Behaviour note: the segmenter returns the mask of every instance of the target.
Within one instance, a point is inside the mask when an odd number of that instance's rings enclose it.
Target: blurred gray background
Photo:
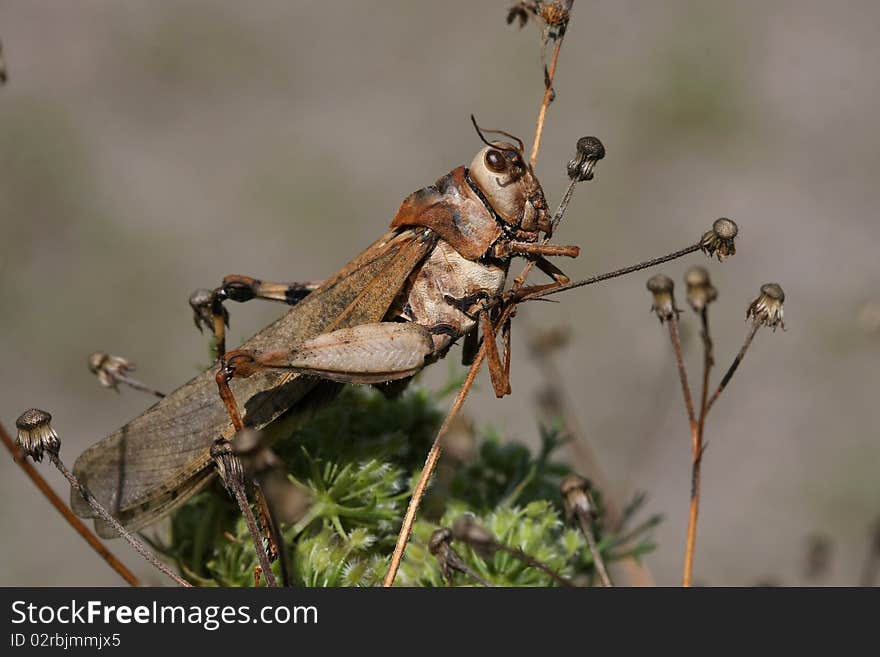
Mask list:
[[[530,138],[543,87],[537,26],[518,30],[503,23],[509,0],[420,2],[145,2],[4,0],[0,5],[0,33],[10,78],[0,98],[0,416],[8,430],[21,411],[34,405],[52,411],[68,459],[152,403],[138,393],[101,390],[84,363],[91,350],[103,350],[136,360],[140,378],[169,391],[207,363],[206,338],[194,330],[186,298],[194,288],[214,286],[229,272],[285,281],[324,278],[384,231],[403,197],[470,159],[479,145],[467,116]],[[709,418],[695,577],[701,584],[745,585],[766,579],[801,585],[806,537],[817,531],[833,539],[833,564],[820,584],[856,584],[867,553],[870,527],[880,513],[878,400],[880,244],[877,109],[880,4],[873,2],[575,2],[537,171],[553,205],[565,187],[564,168],[578,136],[598,134],[609,151],[594,181],[580,187],[557,241],[581,244],[583,254],[564,268],[578,278],[692,244],[717,216],[734,217],[741,229],[737,255],[722,266],[698,254],[660,268],[679,282],[689,264],[707,263],[721,295],[711,312],[720,370],[727,366],[745,336],[744,310],[764,281],[779,281],[787,292],[787,333],[761,331],[740,371]],[[513,395],[496,402],[484,373],[466,412],[505,431],[508,437],[534,443],[538,370],[525,353],[524,328],[565,324],[574,332],[560,365],[581,423],[620,501],[643,489],[650,494],[648,510],[666,515],[648,564],[658,584],[679,583],[691,473],[688,428],[668,337],[650,314],[643,273],[523,308],[516,324]],[[60,520],[7,457],[0,476],[0,585],[121,584]],[[233,305],[232,345],[284,311],[279,305]],[[692,380],[698,380],[701,354],[693,313],[682,317]],[[423,381],[439,387],[449,372],[441,363]],[[46,465],[41,469],[66,497],[60,477]],[[119,544],[124,560],[137,566],[135,556]]]

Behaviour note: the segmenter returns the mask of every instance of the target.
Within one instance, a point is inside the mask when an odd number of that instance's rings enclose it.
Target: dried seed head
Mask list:
[[[646,286],[653,296],[653,303],[651,308],[657,315],[661,323],[678,316],[681,311],[675,307],[674,294],[673,296],[674,283],[669,277],[662,274],[656,274],[649,279]]]
[[[117,389],[121,379],[126,378],[127,374],[135,369],[135,364],[121,357],[111,355],[101,352],[94,352],[89,357],[88,362],[89,370],[98,377],[98,379],[102,386],[109,388]]]
[[[592,514],[594,510],[589,498],[588,493],[591,487],[590,481],[576,474],[572,474],[563,479],[560,486],[560,491],[562,495],[567,518],[571,521],[576,510],[589,514]]]
[[[17,443],[25,453],[38,463],[42,460],[44,451],[48,451],[50,454],[57,455],[60,449],[60,439],[51,425],[52,416],[48,412],[33,408],[26,411],[16,420],[17,436]]]
[[[446,528],[439,528],[432,533],[428,543],[429,552],[436,556],[452,539],[452,533],[450,529]]]
[[[234,454],[230,441],[222,437],[218,437],[212,444],[210,454],[215,463],[219,475],[224,485],[230,492],[244,485],[245,481],[244,469],[240,459]]]
[[[761,286],[761,294],[750,304],[745,317],[759,324],[775,329],[780,326],[785,330],[783,319],[783,305],[785,298],[784,291],[778,283],[767,283]]]
[[[727,218],[719,218],[714,222],[711,230],[706,232],[701,239],[701,246],[704,252],[710,256],[717,255],[718,260],[722,261],[728,257],[735,254],[735,239],[738,233],[738,227],[736,223]]]
[[[592,180],[594,176],[594,170],[597,162],[603,159],[605,155],[605,149],[603,144],[598,138],[591,136],[579,138],[577,145],[577,151],[575,156],[568,164],[567,171],[570,179],[577,182]]]
[[[703,266],[692,266],[686,273],[685,278],[685,282],[687,286],[687,299],[689,304],[695,312],[701,312],[710,303],[717,299],[717,291],[711,283],[708,272]]]
[[[5,84],[8,80],[6,67],[3,59],[2,52],[2,43],[0,43],[0,84]]]
[[[540,15],[543,21],[551,28],[557,28],[566,25],[570,17],[570,13],[566,5],[571,3],[564,3],[560,0],[555,0],[549,3],[540,5]]]
[[[473,516],[469,514],[465,514],[460,516],[454,521],[452,529],[452,534],[455,539],[466,543],[478,550],[491,552],[496,548],[497,544],[496,540],[489,531],[477,523]]]

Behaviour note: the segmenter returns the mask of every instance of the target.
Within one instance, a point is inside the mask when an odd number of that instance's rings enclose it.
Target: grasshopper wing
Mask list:
[[[208,449],[217,436],[231,437],[234,432],[217,391],[213,367],[177,389],[116,432],[84,451],[74,464],[74,472],[100,502],[131,531],[151,524],[183,503],[211,480],[215,473]],[[278,320],[242,344],[243,349],[265,350],[296,343],[335,329],[383,320],[409,278],[437,241],[436,233],[424,228],[408,228],[389,231]],[[317,378],[284,371],[261,373],[250,378],[232,380],[236,398],[244,405],[246,425],[263,429],[309,396],[322,395]],[[91,509],[74,490],[70,498],[74,511],[82,517],[95,517]],[[103,520],[95,519],[96,531],[105,539],[117,535]]]

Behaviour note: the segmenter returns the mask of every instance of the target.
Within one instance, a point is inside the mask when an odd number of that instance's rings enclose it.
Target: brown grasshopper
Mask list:
[[[198,327],[205,323],[213,329],[221,356],[219,369],[209,369],[170,394],[123,427],[86,450],[75,462],[74,472],[129,530],[141,528],[168,514],[209,483],[217,472],[209,450],[217,437],[231,438],[243,425],[270,430],[332,396],[341,383],[378,384],[406,381],[426,366],[444,357],[454,343],[463,337],[465,361],[472,356],[482,332],[494,390],[499,397],[509,392],[509,327],[502,327],[503,355],[499,357],[496,336],[500,305],[485,303],[502,295],[512,257],[529,259],[555,282],[534,289],[562,285],[570,280],[546,258],[553,256],[577,257],[577,246],[547,244],[553,225],[541,185],[524,155],[522,141],[502,131],[483,131],[473,122],[484,145],[468,166],[459,167],[404,200],[391,224],[391,229],[326,281],[319,283],[272,284],[244,276],[227,276],[218,289],[191,297]],[[245,342],[240,349],[224,354],[226,299],[241,302],[256,298],[285,302],[294,306],[287,314]],[[71,503],[78,516],[93,517],[92,510],[75,494]],[[98,534],[111,538],[116,532],[99,518],[95,520]],[[500,134],[517,143],[487,140],[485,132]],[[604,149],[594,154],[588,177],[596,160],[604,156]],[[243,419],[236,400],[244,403]]]

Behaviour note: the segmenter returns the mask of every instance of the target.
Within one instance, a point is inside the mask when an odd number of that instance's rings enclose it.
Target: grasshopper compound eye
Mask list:
[[[502,173],[508,168],[508,161],[501,152],[495,149],[491,149],[486,152],[484,160],[488,169],[496,173]]]

